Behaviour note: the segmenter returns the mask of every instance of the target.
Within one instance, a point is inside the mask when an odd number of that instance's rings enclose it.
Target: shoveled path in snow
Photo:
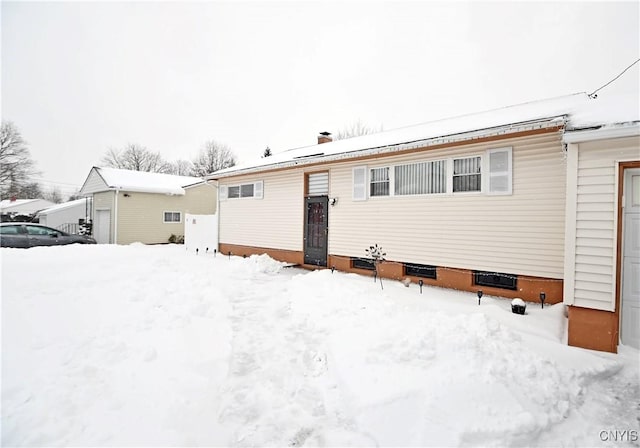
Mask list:
[[[229,372],[222,397],[220,421],[235,427],[232,444],[242,446],[255,446],[259,445],[280,446],[325,445],[338,443],[346,445],[375,445],[375,441],[358,433],[352,421],[345,419],[342,411],[343,401],[336,383],[328,377],[326,346],[326,334],[308,318],[300,318],[292,313],[292,298],[286,280],[273,285],[273,277],[258,272],[244,291],[223,291],[223,295],[230,297],[231,310],[229,316],[233,333]],[[301,271],[291,270],[280,274],[286,277],[301,275]]]

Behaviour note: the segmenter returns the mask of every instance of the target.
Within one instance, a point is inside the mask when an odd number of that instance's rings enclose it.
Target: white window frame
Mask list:
[[[394,171],[393,166],[385,165],[386,166],[370,167],[367,172],[367,195],[371,198],[385,198],[394,196],[394,191],[393,186],[394,178],[393,173]],[[374,170],[379,170],[381,169],[387,169],[388,174],[388,178],[386,182],[388,183],[388,194],[384,195],[372,195],[371,192],[372,179],[371,172]],[[376,183],[385,183],[380,181],[376,181]]]
[[[220,186],[219,190],[220,196],[220,200],[226,200],[249,199],[262,199],[264,195],[264,185],[263,181],[258,181],[254,182],[248,182],[236,184],[224,185]],[[253,192],[251,196],[242,196],[242,191],[243,187],[249,185],[253,185]],[[238,188],[238,197],[229,197],[229,190],[232,188]]]
[[[447,191],[453,195],[476,195],[484,193],[485,183],[484,179],[485,175],[484,158],[482,154],[472,154],[468,155],[451,157],[449,165],[451,169],[449,177],[450,179],[450,190]],[[478,190],[468,191],[453,191],[454,167],[454,160],[474,159],[479,158],[480,173],[470,174],[464,174],[468,176],[480,174],[480,187]]]
[[[163,223],[173,224],[177,224],[182,223],[182,212],[180,211],[175,211],[169,210],[171,211],[163,211]],[[174,220],[167,221],[166,218],[166,214],[168,213],[175,214],[177,213],[179,217],[179,220],[177,221],[172,221]]]
[[[394,197],[406,198],[410,197],[447,196],[485,195],[489,196],[500,195],[513,195],[513,147],[501,147],[487,149],[483,151],[470,154],[462,154],[443,158],[423,159],[378,166],[361,165],[353,168],[352,173],[352,200],[357,201]],[[445,169],[446,187],[444,193],[395,194],[395,166],[401,166],[422,163],[445,161]],[[480,158],[480,190],[453,192],[454,160]],[[370,196],[371,182],[371,169],[389,168],[389,195]],[[508,163],[507,170],[491,172],[490,167],[491,153],[506,152]],[[490,178],[498,176],[507,176],[507,191],[491,191]],[[365,183],[356,184],[357,177]]]

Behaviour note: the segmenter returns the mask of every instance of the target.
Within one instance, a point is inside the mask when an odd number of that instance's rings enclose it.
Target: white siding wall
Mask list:
[[[220,243],[301,251],[303,242],[303,233],[304,175],[302,169],[289,170],[220,180],[220,185],[235,185],[252,182],[263,181],[263,199],[245,198],[220,200],[220,224],[219,235]]]
[[[81,190],[81,194],[85,195],[97,192],[105,191],[108,187],[102,178],[97,172],[94,167],[92,168]]]
[[[40,223],[55,228],[59,228],[66,224],[78,224],[79,219],[85,219],[87,209],[91,211],[91,203],[88,204],[84,201],[70,207],[59,210],[54,210],[40,216]]]
[[[567,224],[567,272],[564,290],[564,302],[578,306],[603,310],[615,311],[616,257],[617,225],[617,162],[625,161],[640,160],[640,140],[636,138],[622,138],[569,145],[569,157],[575,162],[569,165],[569,182],[574,178],[576,187],[569,186],[567,200],[568,219]]]
[[[329,253],[338,255],[365,256],[365,248],[375,243],[381,245],[391,260],[555,278],[563,278],[565,183],[565,157],[559,133],[501,141],[496,143],[469,145],[463,147],[426,151],[409,155],[332,165],[330,173],[330,196],[339,198],[337,205],[329,209]],[[493,196],[476,193],[383,197],[370,198],[365,201],[352,201],[352,167],[366,165],[368,169],[413,161],[424,161],[468,155],[484,155],[486,149],[513,146],[513,195]]]

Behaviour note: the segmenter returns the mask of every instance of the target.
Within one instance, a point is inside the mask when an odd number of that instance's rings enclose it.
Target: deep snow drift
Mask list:
[[[528,304],[526,316],[511,314],[510,301],[484,296],[480,307],[474,294],[425,287],[421,296],[418,287],[385,280],[384,292],[371,278],[336,272],[287,269],[267,256],[240,258],[187,253],[183,246],[82,246],[2,250],[2,445],[167,446],[261,446],[638,446],[632,435],[613,442],[614,431],[639,430],[638,351],[622,347],[619,356],[566,347],[564,307]]]

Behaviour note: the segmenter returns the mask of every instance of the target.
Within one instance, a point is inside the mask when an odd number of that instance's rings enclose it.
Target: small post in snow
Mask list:
[[[196,255],[200,254],[199,253],[199,248],[196,248]]]
[[[422,279],[421,278],[418,282],[420,289],[420,294],[422,294],[422,288],[424,283]]]
[[[540,295],[541,307],[544,308],[544,303],[546,299],[546,294],[543,292],[541,292]]]
[[[214,249],[214,258],[215,258],[217,254],[217,250],[215,247]]]
[[[481,299],[483,295],[483,294],[482,290],[478,290],[477,292],[478,300],[478,305],[480,305]]]

